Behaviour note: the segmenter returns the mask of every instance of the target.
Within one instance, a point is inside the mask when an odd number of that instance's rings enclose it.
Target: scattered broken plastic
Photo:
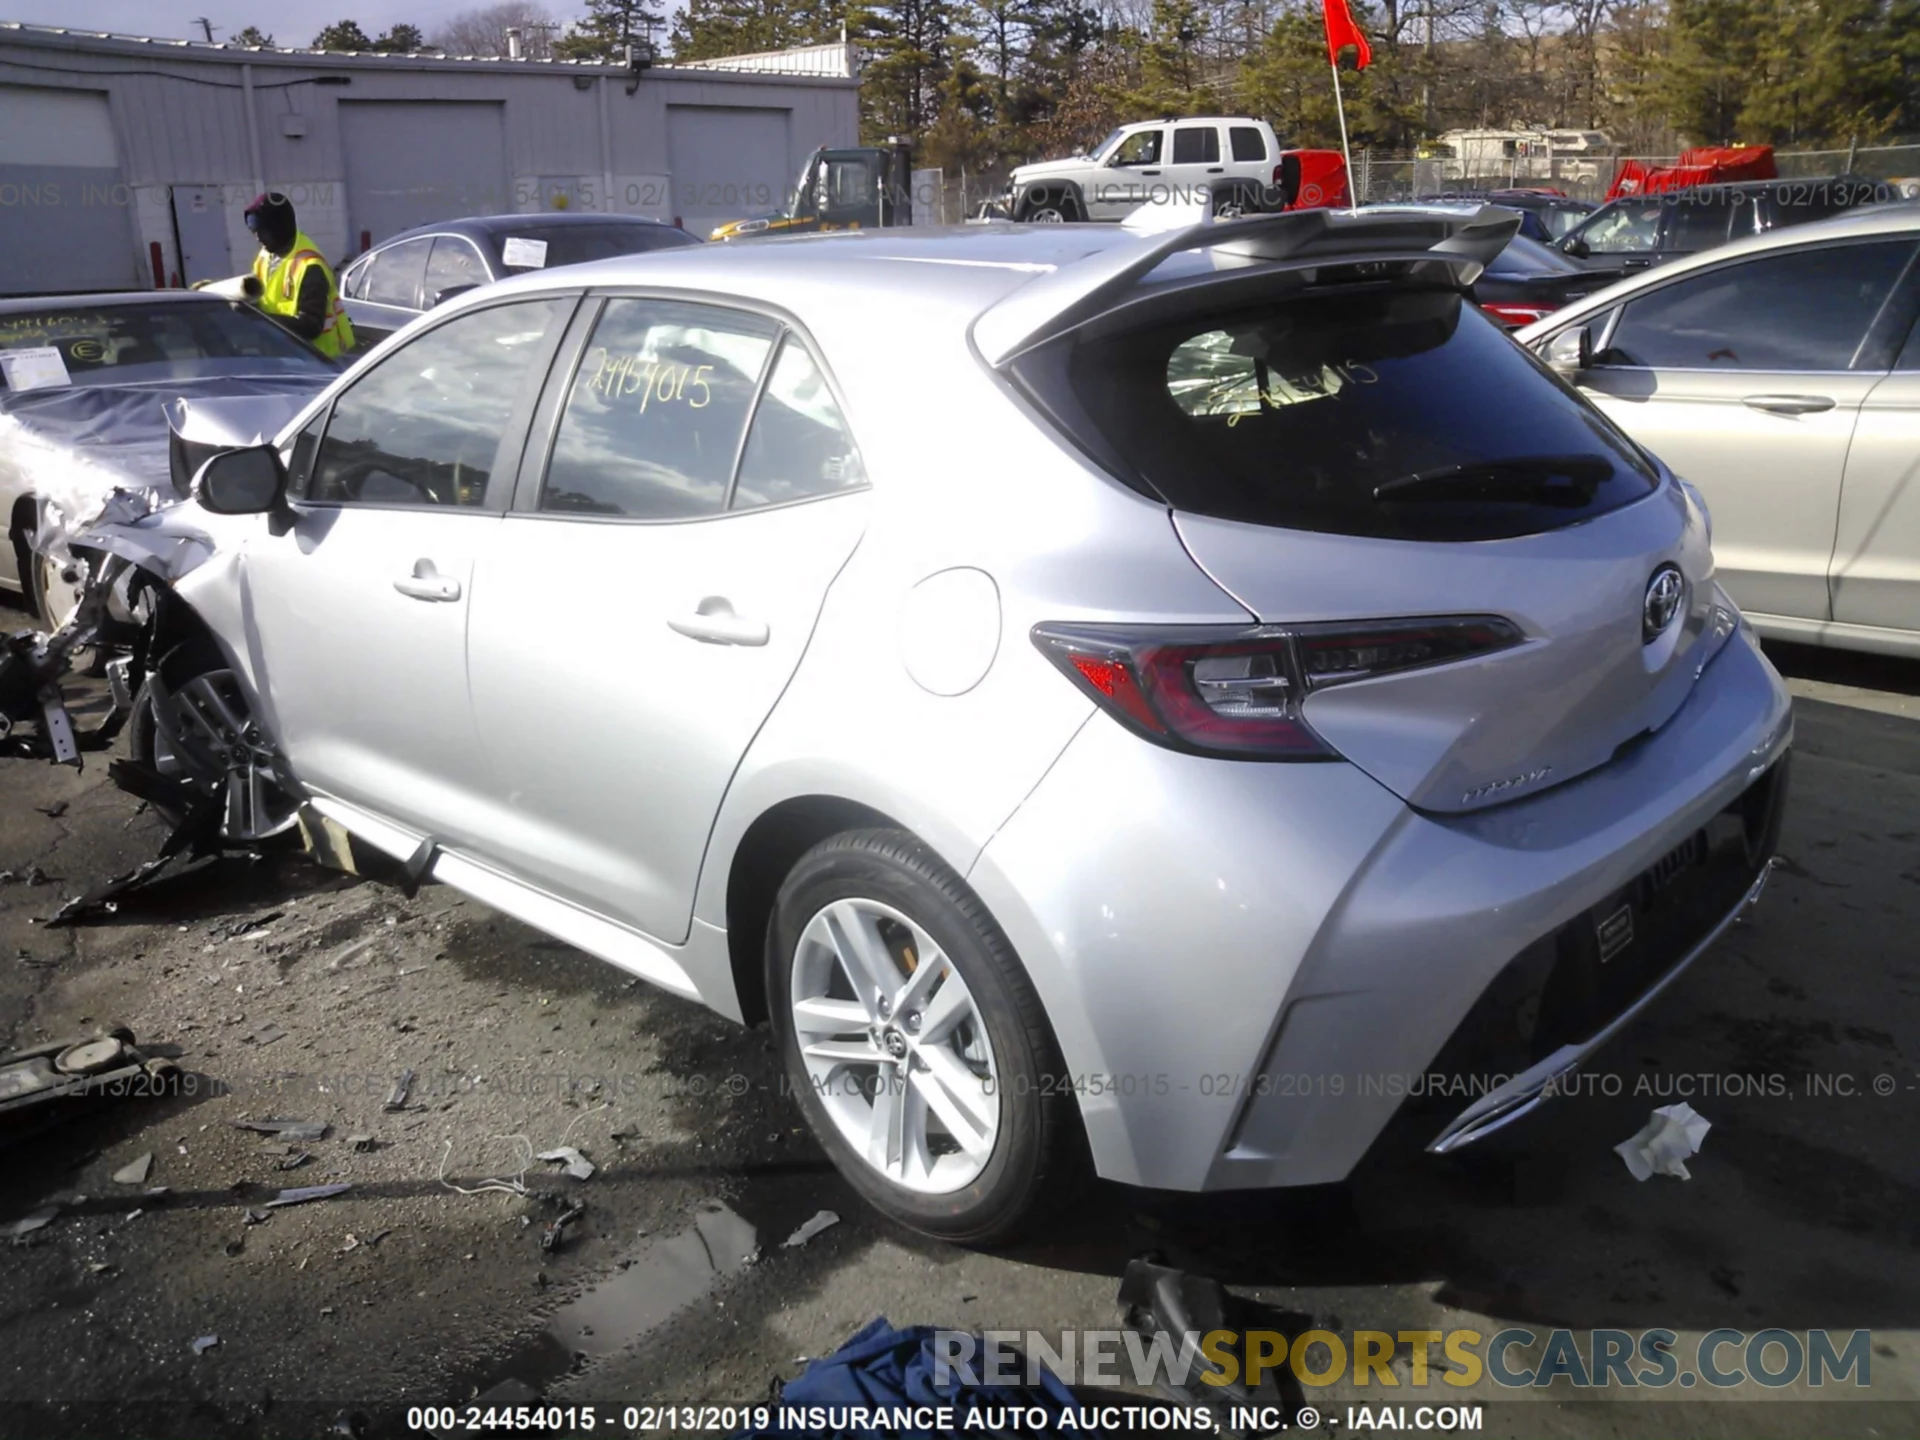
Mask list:
[[[132,1186],[143,1185],[148,1178],[154,1158],[152,1152],[146,1152],[113,1174],[112,1178],[116,1184]]]
[[[291,1141],[308,1141],[324,1139],[329,1128],[327,1122],[316,1122],[269,1118],[260,1120],[245,1120],[233,1122],[236,1127],[278,1137]]]
[[[571,1146],[560,1146],[540,1153],[535,1157],[542,1161],[563,1163],[567,1175],[578,1180],[588,1180],[595,1172],[596,1166],[578,1149]]]
[[[267,1209],[293,1205],[334,1197],[352,1189],[350,1182],[280,1190],[274,1199],[266,1202]]]
[[[1684,1159],[1697,1153],[1711,1124],[1687,1104],[1683,1102],[1654,1109],[1650,1121],[1636,1135],[1614,1147],[1638,1182],[1643,1182],[1656,1173],[1684,1180],[1691,1179]]]
[[[191,1342],[191,1347],[195,1356],[202,1355],[211,1349],[219,1346],[221,1342],[217,1335],[206,1335],[197,1338]]]
[[[6,1230],[8,1237],[16,1239],[45,1227],[59,1215],[59,1206],[46,1206],[27,1215],[9,1225]]]
[[[813,1238],[840,1221],[840,1217],[832,1210],[822,1210],[800,1226],[783,1244],[783,1248],[795,1248],[804,1245]]]

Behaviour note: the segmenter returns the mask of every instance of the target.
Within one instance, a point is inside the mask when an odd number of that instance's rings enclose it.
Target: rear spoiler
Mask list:
[[[1439,261],[1453,269],[1457,283],[1470,285],[1515,235],[1522,217],[1510,209],[1482,204],[1469,208],[1370,208],[1357,211],[1315,209],[1205,222],[1098,251],[1029,282],[984,312],[973,325],[972,338],[983,360],[996,367],[1122,304],[1164,260],[1181,253],[1205,249],[1246,262],[1298,268],[1314,264],[1396,260]]]

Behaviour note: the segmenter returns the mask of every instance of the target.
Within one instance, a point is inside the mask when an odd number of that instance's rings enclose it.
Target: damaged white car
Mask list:
[[[80,542],[144,576],[152,616],[130,778],[233,835],[312,818],[635,974],[741,1020],[771,1019],[795,1100],[850,1185],[900,1222],[959,1241],[1004,1240],[1082,1160],[1112,1180],[1185,1191],[1331,1183],[1350,1174],[1430,1069],[1488,1079],[1418,1115],[1417,1144],[1447,1152],[1524,1115],[1635,1017],[1760,896],[1780,827],[1792,722],[1787,693],[1714,576],[1705,512],[1684,486],[1476,309],[1468,289],[1519,222],[1493,208],[1470,213],[1292,212],[1137,235],[1119,227],[984,225],[958,235],[885,230],[633,256],[502,282],[439,306],[333,385],[270,443],[214,456],[192,481],[198,504],[91,530]]]
[[[69,619],[79,590],[68,539],[102,517],[117,494],[120,518],[184,498],[191,465],[216,448],[271,437],[342,368],[247,305],[200,293],[159,291],[0,300],[0,509],[9,542],[0,549],[0,588],[19,592],[49,628]],[[173,455],[169,420],[204,443]]]

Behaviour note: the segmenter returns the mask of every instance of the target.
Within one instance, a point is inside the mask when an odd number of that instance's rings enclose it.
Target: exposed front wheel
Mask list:
[[[230,841],[261,841],[289,830],[297,821],[297,802],[277,780],[273,749],[251,711],[239,679],[211,639],[190,640],[168,654],[136,696],[129,726],[132,757],[161,775],[219,802],[221,835]],[[174,806],[156,799],[155,808],[176,825],[184,814]]]
[[[808,851],[782,885],[769,935],[769,1007],[782,1048],[786,1074],[816,1135],[846,1178],[877,1208],[917,1231],[949,1240],[987,1244],[1010,1239],[1069,1166],[1077,1121],[1054,1041],[1035,991],[998,927],[959,877],[913,837],[898,830],[868,830],[837,836]]]

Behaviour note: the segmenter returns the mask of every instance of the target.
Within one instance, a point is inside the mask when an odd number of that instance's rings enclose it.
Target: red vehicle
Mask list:
[[[1729,147],[1697,147],[1683,152],[1673,166],[1649,166],[1631,158],[1623,162],[1605,197],[1609,201],[1624,196],[1661,193],[1708,184],[1777,178],[1773,147],[1765,145]]]

